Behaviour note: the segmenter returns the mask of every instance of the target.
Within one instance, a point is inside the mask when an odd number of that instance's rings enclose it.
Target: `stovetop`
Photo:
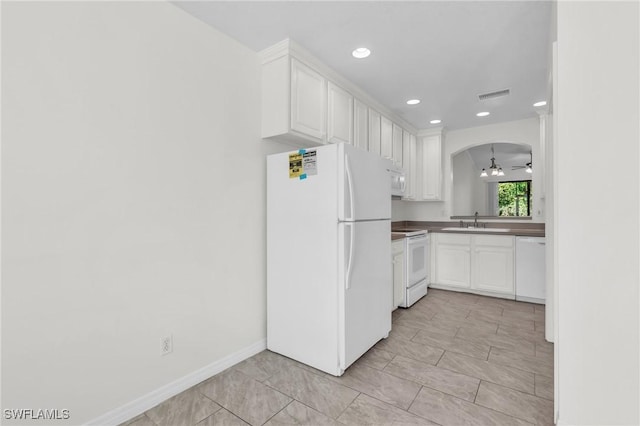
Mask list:
[[[393,229],[391,233],[394,234],[399,235],[403,235],[408,237],[411,236],[423,235],[427,234],[427,230],[406,229]]]

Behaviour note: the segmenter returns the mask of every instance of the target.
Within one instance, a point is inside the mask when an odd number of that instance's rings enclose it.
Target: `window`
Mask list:
[[[531,216],[532,193],[531,190],[531,180],[525,181],[498,182],[498,204],[499,216]]]

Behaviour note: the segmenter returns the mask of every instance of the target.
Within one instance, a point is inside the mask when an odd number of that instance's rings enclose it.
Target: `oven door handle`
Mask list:
[[[425,234],[426,235],[421,235],[407,238],[407,242],[408,246],[410,246],[420,244],[427,241],[427,235]]]

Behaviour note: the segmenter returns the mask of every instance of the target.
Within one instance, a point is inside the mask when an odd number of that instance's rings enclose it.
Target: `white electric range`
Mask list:
[[[392,234],[405,236],[404,244],[405,244],[405,276],[403,300],[399,307],[408,308],[427,294],[430,271],[429,251],[430,243],[430,237],[426,230],[404,229],[393,229]]]

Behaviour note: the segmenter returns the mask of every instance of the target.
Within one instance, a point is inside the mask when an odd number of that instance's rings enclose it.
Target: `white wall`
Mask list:
[[[236,352],[264,341],[265,335],[265,153],[270,143],[260,140],[259,64],[256,54],[170,4],[155,2],[125,3],[91,2],[47,3],[2,3],[3,126],[2,131],[2,273],[2,408],[55,408],[71,410],[69,424],[80,424]],[[160,357],[160,338],[172,333],[174,353]]]
[[[558,135],[553,147],[557,162],[556,185],[556,228],[557,248],[555,265],[558,270],[558,332],[556,348],[559,379],[559,424],[623,424],[636,425],[640,423],[639,272],[639,140],[640,11],[638,2],[562,2],[558,3],[558,64],[557,109],[553,112]],[[613,164],[615,172],[611,178],[596,172],[584,174],[584,170],[601,170],[605,164]]]
[[[488,188],[486,182],[481,180],[475,164],[467,150],[453,156],[452,161],[452,194],[453,204],[452,211],[454,215],[472,215],[476,210],[481,215],[487,215]]]
[[[393,205],[394,220],[448,220],[453,213],[452,176],[452,155],[474,146],[493,143],[506,142],[525,144],[532,146],[534,170],[532,177],[532,184],[534,188],[540,188],[543,180],[541,173],[536,173],[535,164],[541,164],[540,151],[540,132],[539,117],[452,131],[445,133],[442,151],[443,165],[443,201],[435,202],[420,202],[398,201]],[[544,202],[541,196],[543,194],[534,190],[533,202],[534,208],[532,222],[544,222]]]

